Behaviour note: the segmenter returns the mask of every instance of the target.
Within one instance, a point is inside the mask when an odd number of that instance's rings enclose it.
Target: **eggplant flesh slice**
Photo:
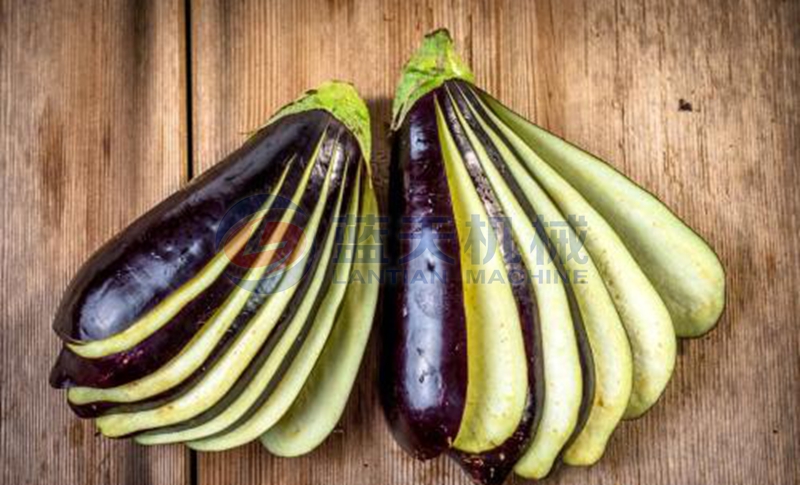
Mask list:
[[[725,273],[718,257],[706,242],[653,195],[601,160],[524,119],[483,92],[483,99],[511,129],[545,161],[582,194],[595,210],[605,218],[622,239],[667,306],[678,337],[695,337],[703,335],[715,326],[724,308],[725,298]]]
[[[332,261],[333,255],[365,248],[356,240],[358,223],[352,223],[365,203],[360,201],[361,188],[370,186],[368,112],[352,87],[338,82],[324,84],[278,112],[244,147],[175,196],[162,203],[105,246],[86,264],[69,288],[54,326],[65,343],[50,380],[55,387],[67,387],[70,406],[81,416],[96,417],[99,430],[109,437],[136,436],[141,443],[173,442],[223,436],[267,406],[278,421],[304,392],[353,287],[349,278],[353,265]],[[362,346],[336,350],[346,363],[338,378],[352,386],[376,308],[378,282],[361,285],[354,293],[364,298],[367,306],[348,313],[357,317]],[[224,424],[219,416],[249,398],[251,406],[239,406],[240,413]],[[182,239],[157,240],[159,233],[182,233]],[[342,230],[336,223],[345,214],[352,224]],[[377,207],[371,190],[370,215],[377,220]],[[172,260],[158,262],[172,251],[179,253]],[[152,281],[156,270],[169,281]],[[96,312],[114,306],[108,316]],[[169,232],[175,227],[195,233]],[[367,267],[377,276],[374,262]],[[347,399],[338,398],[342,409]],[[274,195],[256,197],[265,191]]]
[[[109,415],[97,420],[97,426],[106,436],[120,436],[143,430],[182,422],[195,416],[212,406],[228,392],[237,378],[242,375],[248,365],[256,356],[262,345],[279,322],[284,311],[300,287],[296,282],[297,275],[302,275],[311,257],[317,255],[302,243],[299,248],[303,253],[295,264],[288,268],[281,276],[288,287],[278,290],[261,308],[236,338],[233,344],[218,361],[211,364],[201,381],[185,394],[158,408],[141,412]],[[320,201],[315,208],[306,228],[306,236],[313,241],[320,224],[331,187],[345,186],[337,172],[341,172],[342,162],[334,156],[326,170],[327,175],[320,193]],[[306,190],[306,182],[297,185],[296,202]],[[318,165],[310,164],[307,179]],[[325,264],[324,256],[319,261],[320,266]],[[257,267],[262,268],[266,265],[257,263]],[[335,190],[341,194],[344,190]],[[321,157],[318,164],[326,157]]]
[[[241,377],[227,394],[225,399],[196,419],[183,422],[176,426],[155,429],[136,438],[141,444],[155,444],[196,440],[221,432],[232,425],[248,411],[262,394],[275,392],[270,382],[281,374],[281,363],[288,358],[293,358],[292,349],[294,342],[305,339],[308,332],[325,333],[325,322],[319,323],[314,320],[319,317],[314,302],[321,302],[321,308],[336,307],[336,303],[318,298],[319,285],[314,284],[315,278],[324,283],[320,286],[337,288],[337,285],[330,285],[331,270],[337,273],[350,271],[346,264],[328,265],[327,243],[323,243],[325,247],[318,256],[320,260],[315,273],[312,278],[305,281],[311,283],[300,301],[295,304],[296,310],[292,313],[286,329],[276,336],[275,345],[268,345],[261,351],[261,355],[251,361],[248,374]],[[325,241],[330,241],[332,232],[336,230],[332,226],[323,237]],[[327,215],[330,220],[337,220],[339,212],[337,207],[334,213]],[[336,205],[341,204],[342,190],[337,198]],[[351,190],[358,190],[358,180]],[[351,204],[358,200],[353,196]]]
[[[286,376],[288,370],[299,354],[306,341],[310,329],[319,330],[319,326],[315,321],[322,299],[319,295],[330,283],[331,270],[334,265],[329,264],[336,238],[336,228],[330,227],[320,258],[320,264],[312,278],[310,287],[298,310],[286,334],[282,336],[278,346],[248,388],[236,402],[210,423],[213,425],[228,424],[224,429],[188,443],[191,448],[205,451],[222,450],[245,444],[258,438],[266,429],[277,421],[270,405],[273,399],[283,397],[278,388]],[[344,192],[340,192],[335,214],[340,214]],[[205,427],[211,428],[207,422]]]
[[[552,244],[572,282],[578,280],[577,275],[582,275],[581,281],[570,286],[580,310],[581,319],[591,351],[593,366],[593,391],[584,392],[584,397],[591,396],[591,401],[584,425],[575,431],[573,442],[567,446],[563,456],[565,463],[573,465],[587,465],[595,463],[601,457],[607,442],[623,415],[630,398],[632,381],[632,356],[625,330],[600,274],[567,217],[563,216],[551,199],[533,178],[528,175],[515,155],[493,129],[494,125],[481,117],[482,108],[471,105],[468,86],[458,83],[455,89],[461,94],[461,112],[469,119],[476,134],[483,137],[482,145],[498,170],[491,178],[498,178],[500,171],[506,171],[505,178],[518,186],[517,193],[524,194],[520,199],[526,199],[544,227],[549,227],[548,237],[551,242],[561,239],[560,228],[564,228],[564,244]]]
[[[531,430],[530,440],[515,460],[516,470],[536,479],[546,476],[565,444],[580,425],[584,401],[584,386],[589,395],[591,384],[591,356],[582,351],[579,340],[583,334],[580,316],[572,304],[569,280],[565,278],[558,255],[553,251],[548,238],[532,209],[525,206],[526,200],[519,189],[512,189],[516,184],[514,179],[500,176],[473,130],[465,129],[475,151],[474,156],[486,175],[487,183],[494,191],[509,220],[512,233],[516,234],[519,241],[533,241],[533,247],[543,249],[541,259],[529,250],[523,251],[521,256],[530,270],[529,274],[541,312],[544,395],[540,419],[537,428]],[[456,109],[458,119],[453,122],[466,125],[463,114]],[[444,86],[450,93],[457,87],[448,81]]]
[[[302,455],[313,450],[333,431],[343,412],[357,375],[359,365],[368,341],[373,317],[378,303],[378,284],[369,277],[380,273],[379,260],[362,258],[354,263],[354,275],[361,275],[365,280],[357,280],[348,286],[344,301],[339,310],[334,327],[314,368],[291,407],[278,423],[261,436],[261,443],[273,454],[286,457]],[[378,217],[378,207],[371,181],[367,180],[363,185],[362,207],[359,213],[362,219]],[[363,244],[373,248],[383,243],[373,234],[364,239]],[[358,234],[366,232],[362,228]]]

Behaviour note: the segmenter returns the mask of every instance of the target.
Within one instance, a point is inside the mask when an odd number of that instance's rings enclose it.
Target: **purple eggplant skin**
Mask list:
[[[305,277],[300,283],[297,291],[290,301],[272,332],[237,381],[221,400],[205,411],[187,421],[149,431],[159,433],[171,433],[199,426],[211,420],[223,412],[242,394],[263,365],[291,322],[312,280]],[[351,157],[342,175],[333,176],[328,200],[313,245],[314,254],[323,247],[330,224],[335,223],[333,212],[340,182],[352,187],[355,182],[355,176],[360,158],[360,149],[352,136],[341,135],[339,142],[345,144],[344,153],[355,153],[356,157]],[[290,366],[294,358],[299,351],[312,327],[324,298],[316,298],[301,331],[267,387],[248,411],[237,423],[232,424],[230,428],[235,428],[239,422],[248,418],[263,405]],[[335,264],[330,264],[326,269],[324,281],[319,294],[325,295],[333,282]],[[313,274],[321,258],[317,256],[309,259],[306,274]],[[346,190],[342,203],[343,208],[347,207],[354,191]],[[319,190],[313,191],[318,196]]]
[[[458,432],[464,410],[467,389],[466,320],[461,280],[460,251],[454,220],[453,208],[440,149],[433,93],[419,99],[411,109],[399,129],[393,134],[392,167],[389,210],[392,220],[389,250],[392,269],[405,276],[395,281],[387,281],[382,339],[383,345],[380,386],[385,414],[397,442],[414,457],[423,460],[435,457],[449,449]],[[414,248],[428,247],[424,253],[413,256]],[[423,275],[425,282],[411,282],[415,275]]]
[[[224,334],[202,366],[180,384],[157,395],[141,401],[130,403],[99,402],[77,405],[70,403],[70,407],[79,417],[92,418],[108,414],[140,411],[159,407],[187,392],[201,380],[208,369],[226,352],[238,334],[271,296],[280,280],[277,276],[260,280],[258,289],[250,293],[248,302],[232,323],[229,331]],[[326,172],[330,163],[336,143],[342,146],[344,153],[361,154],[356,141],[338,121],[331,120],[315,169],[323,176],[312,176],[300,204],[301,209],[293,216],[292,225],[304,227],[319,197]],[[296,310],[312,278],[303,278],[298,284],[298,288],[274,330],[240,380],[255,374],[272,349]],[[357,165],[358,157],[351,157],[346,181],[340,173],[333,175],[330,193],[324,209],[324,214],[310,250],[312,255],[322,247],[327,229],[335,220],[333,213],[336,197],[341,183],[353,184],[355,170],[351,167]],[[310,151],[297,158],[297,170],[292,167],[292,173],[302,174],[313,152],[314,142]],[[288,235],[285,239],[287,248],[295,248],[301,233],[297,232]],[[280,194],[289,199],[297,183],[285,184]],[[304,274],[310,274],[318,261],[318,257],[310,256]],[[231,280],[227,276],[222,276],[215,283]],[[216,310],[215,306],[208,309],[209,316]],[[252,238],[261,238],[258,229]],[[267,216],[265,222],[273,218]],[[160,334],[163,329],[153,335]]]
[[[237,285],[232,277],[220,277],[196,298],[191,301],[163,327],[130,349],[104,357],[93,359],[81,357],[64,346],[51,372],[50,385],[56,388],[66,388],[78,385],[105,388],[121,385],[146,376],[173,358],[212,315]],[[296,147],[294,166],[280,190],[280,195],[286,199],[290,198],[297,182],[314,151],[316,140],[312,138],[310,143]],[[272,163],[275,167],[268,167],[269,160],[253,160],[260,150],[258,145],[271,144],[271,139],[258,136],[253,142],[252,151],[239,158],[254,164],[258,162],[266,169],[280,173],[284,167],[279,163]],[[276,207],[262,221],[249,242],[265,236],[264,231],[268,222],[280,217],[283,209]],[[234,212],[249,210],[263,201],[264,197],[244,197],[238,204],[233,200]],[[327,125],[340,125],[337,121],[318,117],[325,112],[314,112],[310,121],[323,127]],[[294,216],[293,225],[300,227],[305,223],[300,219],[308,215],[301,211]],[[300,207],[309,207],[315,200],[311,190]],[[224,219],[224,224],[239,220],[239,215],[229,216]],[[149,212],[133,225],[145,219],[157,222]],[[235,156],[251,143],[221,164],[237,160]],[[212,231],[209,236],[216,239],[220,236]],[[216,170],[218,176],[225,177],[225,172]],[[248,243],[239,253],[246,251],[250,244]],[[219,231],[229,231],[228,227],[221,227]],[[273,184],[272,172],[267,179]],[[90,261],[81,271],[92,265]],[[108,244],[101,252],[110,249]],[[126,230],[118,240],[123,240]],[[160,209],[160,205],[150,212]],[[122,311],[131,310],[126,307]]]
[[[162,202],[138,219],[100,249],[84,264],[67,289],[53,323],[54,330],[63,339],[70,342],[84,342],[102,339],[121,332],[197,273],[215,255],[217,248],[216,240],[221,220],[239,220],[225,213],[234,206],[244,216],[257,210],[254,204],[235,204],[254,195],[267,193],[273,188],[290,156],[315,143],[333,117],[325,111],[313,110],[300,114],[286,116],[256,133],[246,144],[181,190]]]
[[[164,327],[130,349],[104,357],[92,359],[82,357],[64,346],[51,372],[50,383],[53,388],[67,388],[75,386],[88,386],[98,388],[107,388],[122,385],[146,376],[173,358],[184,347],[224,301],[235,287],[235,282],[230,277],[220,277],[172,318]],[[241,323],[238,318],[223,339],[236,334]],[[261,237],[263,232],[258,229],[253,237]],[[257,298],[263,295],[254,294],[251,298]]]
[[[435,91],[446,122],[484,206],[497,239],[497,245],[502,255],[512,285],[511,289],[517,306],[525,347],[528,377],[528,396],[523,416],[514,433],[500,445],[483,453],[468,453],[452,448],[449,454],[475,482],[486,485],[500,485],[510,473],[519,457],[524,453],[541,417],[544,399],[544,382],[540,320],[535,295],[529,278],[512,278],[512,275],[526,275],[531,273],[520,256],[518,244],[514,241],[509,224],[514,222],[506,217],[500,205],[497,201],[481,167],[477,154],[460,123],[456,110],[463,111],[463,107],[454,104],[451,98],[453,94],[447,83]]]

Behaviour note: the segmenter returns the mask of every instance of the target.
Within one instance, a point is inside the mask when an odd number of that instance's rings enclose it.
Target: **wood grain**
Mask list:
[[[93,436],[93,426],[70,415],[61,394],[48,388],[45,380],[58,345],[48,326],[63,288],[82,260],[116,231],[183,183],[189,174],[203,171],[244,141],[243,133],[263,123],[276,108],[330,77],[352,80],[370,104],[374,134],[373,160],[380,197],[386,197],[390,102],[402,64],[428,30],[446,25],[476,73],[478,84],[533,120],[604,157],[659,196],[713,244],[728,270],[728,307],[718,328],[705,338],[682,342],[676,374],[661,402],[645,418],[621,425],[601,463],[589,469],[562,468],[548,483],[629,484],[790,484],[800,482],[800,333],[797,329],[800,235],[800,2],[775,0],[607,0],[495,1],[309,0],[291,1],[203,0],[158,2],[0,2],[0,289],[3,299],[0,347],[0,484],[101,483],[164,483],[305,485],[327,483],[383,485],[469,483],[457,467],[444,458],[421,464],[406,456],[391,439],[375,395],[377,351],[375,336],[339,431],[314,453],[298,459],[271,458],[257,443],[225,453],[191,455],[179,447],[146,449]],[[187,130],[187,101],[191,101],[191,137]]]
[[[187,168],[184,25],[183,2],[120,2],[0,1],[0,242],[0,322],[0,483],[11,485],[34,484],[171,484],[188,482],[188,453],[180,447],[146,449],[125,441],[113,441],[96,436],[92,423],[77,419],[68,408],[64,393],[51,389],[46,380],[60,344],[49,326],[67,281],[87,256],[126,224],[180,186]]]
[[[683,342],[676,375],[661,403],[643,419],[622,425],[602,462],[591,469],[561,469],[551,483],[743,483],[796,483],[800,346],[797,329],[798,233],[799,134],[800,6],[797,2],[759,1],[519,1],[477,2],[339,1],[255,2],[204,0],[191,5],[195,168],[202,171],[243,141],[241,133],[259,125],[279,106],[329,77],[353,81],[372,107],[377,185],[385,197],[388,155],[387,130],[391,98],[402,64],[427,30],[447,26],[477,74],[478,84],[537,122],[606,158],[661,197],[714,245],[727,266],[730,290],[727,311],[718,329],[704,339]],[[417,464],[392,442],[376,398],[376,348],[373,344],[340,430],[310,456],[290,460],[271,457],[256,443],[230,452],[199,455],[198,484],[207,485],[258,483],[302,485],[324,483],[369,484],[467,484],[465,476],[446,459]],[[692,111],[679,111],[681,98],[692,105]]]

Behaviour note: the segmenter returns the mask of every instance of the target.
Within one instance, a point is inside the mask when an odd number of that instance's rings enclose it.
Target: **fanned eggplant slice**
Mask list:
[[[262,435],[261,442],[272,453],[281,456],[298,456],[312,451],[332,432],[343,412],[358,372],[359,364],[368,342],[372,320],[378,301],[378,285],[371,279],[379,276],[380,266],[378,258],[361,258],[355,259],[353,274],[359,276],[348,286],[333,329],[315,366],[291,407],[276,425]],[[377,201],[370,180],[366,180],[363,186],[358,237],[361,245],[367,248],[379,247],[381,242],[377,234],[367,234],[365,222],[377,219],[379,213]]]
[[[595,265],[581,243],[581,239],[552,201],[532,177],[527,176],[522,166],[513,153],[493,129],[495,125],[479,116],[484,110],[469,105],[468,87],[458,86],[458,90],[462,95],[462,111],[471,121],[476,133],[484,135],[482,145],[498,170],[503,172],[506,182],[517,186],[516,192],[522,194],[521,199],[527,199],[543,226],[548,227],[550,240],[558,240],[560,227],[565,231],[565,244],[552,245],[558,252],[568,274],[575,280],[575,276],[584,273],[581,283],[572,286],[592,352],[594,368],[594,389],[591,408],[584,426],[566,450],[564,460],[569,464],[590,464],[596,462],[602,454],[605,444],[621,418],[628,403],[631,391],[632,371],[631,351],[625,332],[612,300]]]
[[[408,275],[391,289],[384,332],[383,399],[388,420],[400,445],[422,460],[447,451],[477,483],[501,483],[511,469],[528,478],[544,478],[559,459],[579,466],[597,462],[620,419],[641,416],[659,399],[673,372],[676,346],[674,318],[679,335],[699,335],[711,327],[721,312],[724,289],[722,268],[709,247],[651,195],[597,159],[521,118],[472,84],[472,74],[454,50],[447,31],[430,33],[404,68],[393,109],[394,146],[391,214],[395,230],[394,265],[400,272],[428,266],[424,275],[443,268],[456,277],[423,285]],[[472,271],[492,267],[483,284],[470,285]],[[436,312],[419,312],[408,296],[425,294],[425,307]],[[524,359],[508,344],[518,337],[524,342]],[[521,391],[526,398],[521,415],[512,403]],[[478,242],[488,245],[486,258],[474,258]],[[412,377],[436,378],[430,386],[416,385]],[[442,237],[444,229],[456,234],[455,241]],[[482,228],[485,239],[474,239],[476,227]],[[497,282],[514,283],[510,290]],[[485,333],[475,331],[476,320]],[[436,260],[451,257],[447,265]]]
[[[725,273],[718,257],[705,241],[653,195],[601,160],[524,119],[484,92],[482,97],[500,119],[583,196],[598,213],[602,215],[625,242],[627,248],[667,305],[678,337],[696,337],[704,334],[715,326],[723,311],[725,300]]]
[[[71,284],[54,327],[66,342],[50,379],[55,387],[68,387],[69,403],[80,416],[96,417],[99,430],[111,438],[138,435],[142,443],[174,442],[223,435],[268,407],[271,421],[277,421],[291,407],[310,377],[352,289],[350,271],[363,265],[332,257],[365,248],[355,234],[362,187],[371,187],[369,163],[369,124],[366,106],[351,86],[336,82],[324,84],[281,110],[240,149],[225,161],[135,222],[96,254]],[[360,331],[368,335],[378,291],[378,281],[357,286],[368,307],[357,313]],[[335,349],[347,365],[341,379],[351,384],[365,347],[354,341],[353,348]],[[378,215],[373,194],[369,214]]]
[[[278,323],[287,306],[300,287],[293,281],[288,281],[288,287],[278,290],[258,311],[237,336],[233,344],[218,361],[211,364],[200,382],[187,393],[159,408],[135,413],[115,414],[97,419],[98,428],[107,436],[121,436],[137,431],[182,422],[199,414],[221,399],[254,358],[264,342]],[[320,224],[331,187],[340,199],[345,185],[341,179],[341,167],[344,163],[331,158],[324,184],[319,193],[320,201],[315,208],[306,228],[306,236],[313,241]],[[297,262],[282,275],[284,281],[296,278],[304,273],[306,266],[317,260],[317,270],[311,277],[312,285],[320,270],[327,270],[326,254],[318,255],[306,248],[301,248],[302,254]],[[297,186],[297,197],[306,191],[305,183]],[[316,298],[316,294],[307,292],[302,296],[303,300]],[[328,220],[334,219],[339,207],[328,215]],[[336,232],[332,223],[327,232]],[[314,170],[313,165],[309,168],[309,174]]]
[[[580,216],[585,222],[583,243],[602,275],[628,336],[634,362],[632,392],[625,414],[626,419],[640,416],[658,400],[670,379],[674,366],[676,354],[676,339],[667,308],[622,241],[605,220],[565,181],[552,169],[511,130],[500,122],[491,112],[485,111],[487,118],[491,120],[518,156],[528,172],[547,192],[563,213],[573,216],[573,224]]]
[[[176,425],[155,430],[143,436],[140,442],[147,443],[156,443],[195,440],[219,433],[230,427],[246,414],[262,396],[271,394],[274,387],[272,383],[283,371],[282,367],[288,359],[293,359],[295,343],[303,340],[314,322],[315,311],[322,300],[319,296],[320,289],[329,285],[334,271],[340,269],[329,263],[329,242],[338,229],[331,223],[324,232],[320,232],[320,249],[316,256],[318,263],[313,274],[301,282],[302,288],[295,294],[295,298],[285,310],[277,331],[273,333],[254,358],[249,361],[248,368],[238,379],[219,403],[193,419],[186,420]],[[340,190],[329,195],[333,210],[325,218],[331,221],[337,220],[344,193]],[[357,185],[351,190],[357,190]]]

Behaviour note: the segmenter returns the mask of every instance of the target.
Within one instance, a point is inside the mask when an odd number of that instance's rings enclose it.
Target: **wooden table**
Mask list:
[[[428,30],[447,25],[476,73],[478,84],[537,122],[604,157],[658,195],[714,245],[728,270],[728,307],[718,328],[705,338],[681,342],[677,371],[663,399],[645,418],[620,426],[601,464],[589,469],[561,469],[549,483],[614,484],[791,484],[800,481],[800,302],[800,3],[796,0],[679,0],[461,1],[182,1],[0,1],[0,322],[0,484],[65,484],[463,484],[468,480],[449,460],[415,463],[393,443],[376,399],[376,353],[373,343],[339,431],[311,456],[291,460],[271,458],[258,444],[219,454],[195,454],[180,446],[147,448],[99,437],[90,422],[78,420],[67,408],[64,395],[47,387],[47,375],[59,345],[49,326],[65,284],[87,256],[119,229],[239,145],[246,133],[302,91],[328,78],[351,79],[370,102],[375,136],[374,160],[378,188],[385,197],[390,101],[403,62]]]

